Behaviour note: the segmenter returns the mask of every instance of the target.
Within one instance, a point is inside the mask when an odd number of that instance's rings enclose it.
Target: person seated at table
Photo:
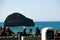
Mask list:
[[[40,30],[37,26],[35,35],[40,35]]]
[[[28,35],[29,36],[33,35],[32,34],[32,29],[30,27]]]
[[[12,34],[15,34],[8,28],[10,27],[3,27],[1,36],[12,36]]]
[[[2,27],[2,31],[1,36],[5,36],[5,27]]]
[[[27,28],[24,28],[22,34],[23,36],[27,36],[26,29]]]
[[[5,35],[7,36],[11,36],[12,33],[11,32],[9,28],[7,26],[5,30]]]
[[[2,33],[2,27],[0,27],[0,37]]]
[[[28,34],[31,35],[32,33],[32,29],[30,27],[29,32]]]

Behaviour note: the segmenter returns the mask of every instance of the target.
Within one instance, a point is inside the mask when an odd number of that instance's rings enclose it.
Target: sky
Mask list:
[[[11,13],[17,12],[22,14],[27,17],[31,19],[33,19],[33,21],[60,21],[60,0],[0,0],[0,22],[4,22],[4,21],[8,15],[13,14]]]

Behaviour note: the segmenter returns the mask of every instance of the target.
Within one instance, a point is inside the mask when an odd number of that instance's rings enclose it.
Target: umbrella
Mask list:
[[[34,26],[34,23],[32,19],[28,18],[23,15],[19,13],[16,12],[12,14],[7,16],[7,17],[4,22],[4,26],[8,26],[11,27],[14,26],[12,27],[19,26]]]

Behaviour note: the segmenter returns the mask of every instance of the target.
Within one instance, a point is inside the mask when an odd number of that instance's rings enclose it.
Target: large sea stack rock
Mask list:
[[[15,26],[34,26],[34,23],[32,19],[27,18],[23,15],[19,13],[14,13],[10,15],[9,15],[4,22],[4,26],[12,26],[10,27]]]

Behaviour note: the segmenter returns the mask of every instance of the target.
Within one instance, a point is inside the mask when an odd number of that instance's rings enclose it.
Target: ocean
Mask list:
[[[39,27],[40,31],[41,30],[46,27],[51,27],[55,30],[60,30],[60,21],[49,21],[51,22],[48,21],[46,22],[34,22],[35,24],[35,26],[25,27],[27,28],[26,32],[29,33],[29,28],[33,28],[32,29],[34,35],[36,27]],[[16,32],[21,32],[23,30],[24,26],[21,26],[17,27],[8,27],[16,34],[18,33]],[[3,26],[4,24],[4,22],[0,22],[0,26]]]

